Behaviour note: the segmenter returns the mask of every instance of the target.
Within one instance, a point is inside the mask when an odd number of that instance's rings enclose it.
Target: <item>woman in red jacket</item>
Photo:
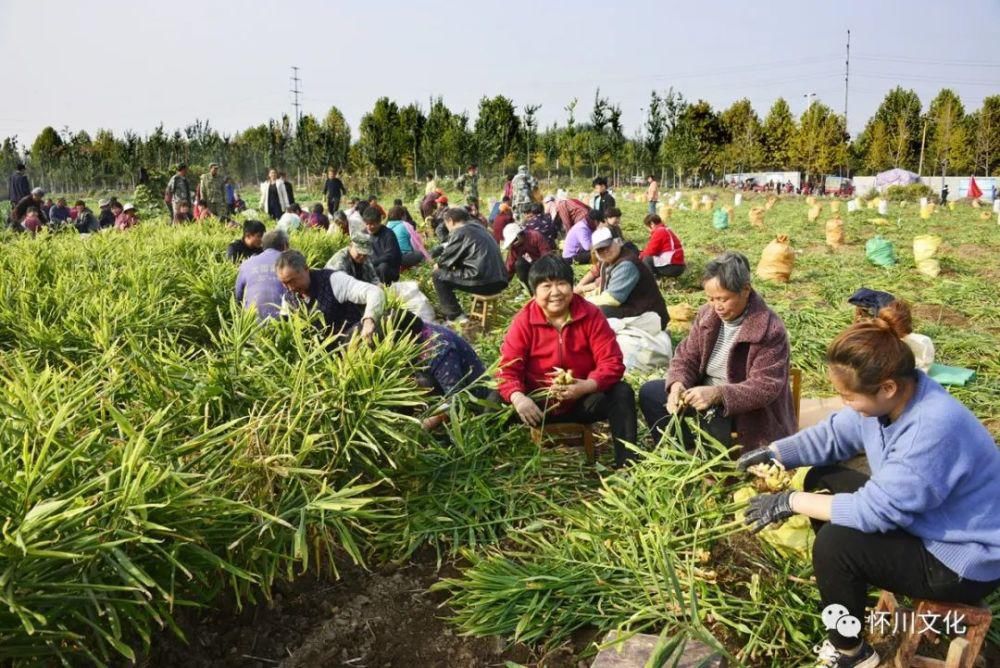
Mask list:
[[[665,277],[670,278],[679,276],[686,270],[683,247],[679,238],[674,231],[667,227],[661,218],[655,214],[645,216],[644,223],[650,231],[650,238],[638,257],[646,264],[656,277]]]
[[[622,379],[625,370],[622,353],[613,331],[599,308],[573,293],[573,271],[571,266],[558,257],[547,255],[533,263],[528,276],[529,288],[534,297],[514,318],[502,344],[498,391],[502,399],[513,404],[521,420],[531,427],[545,423],[592,423],[608,420],[614,441],[616,468],[626,464],[636,455],[623,445],[636,443],[637,419],[634,391]],[[567,384],[554,382],[559,369],[571,372],[574,380]]]

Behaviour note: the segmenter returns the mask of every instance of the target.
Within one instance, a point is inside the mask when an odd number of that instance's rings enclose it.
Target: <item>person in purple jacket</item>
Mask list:
[[[289,243],[287,234],[279,230],[274,230],[263,235],[261,252],[243,261],[240,266],[235,286],[235,299],[248,309],[255,308],[259,322],[279,315],[282,303],[289,293],[277,276],[275,265],[278,258],[288,247]]]
[[[977,604],[1000,586],[1000,451],[989,432],[966,407],[916,367],[913,352],[902,339],[899,311],[883,307],[874,319],[857,323],[833,340],[827,351],[828,376],[847,407],[820,424],[743,456],[738,462],[739,469],[775,461],[789,469],[811,465],[802,490],[753,496],[745,518],[755,531],[799,513],[812,519],[816,532],[812,561],[829,634],[823,645],[815,648],[821,666],[875,668],[880,658],[860,631],[869,587],[913,598]],[[867,454],[871,477],[837,464],[862,453]],[[848,624],[830,624],[846,617]]]
[[[569,262],[580,264],[591,264],[591,238],[594,227],[592,222],[585,218],[576,222],[568,231],[564,243],[562,257]]]

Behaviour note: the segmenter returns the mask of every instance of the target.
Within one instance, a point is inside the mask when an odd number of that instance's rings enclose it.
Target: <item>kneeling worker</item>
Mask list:
[[[277,276],[286,289],[299,296],[307,308],[317,310],[322,314],[327,332],[334,335],[339,335],[360,325],[360,334],[369,341],[375,333],[377,320],[381,317],[385,304],[385,297],[381,288],[355,279],[343,272],[337,272],[330,269],[310,269],[305,257],[299,251],[287,250],[280,255],[275,265]]]

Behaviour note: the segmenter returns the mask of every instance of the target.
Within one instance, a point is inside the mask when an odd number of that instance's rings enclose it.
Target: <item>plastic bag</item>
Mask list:
[[[795,255],[789,244],[789,239],[787,235],[779,235],[764,248],[757,269],[757,275],[764,280],[773,280],[781,282],[787,282],[794,266]]]
[[[878,199],[878,212],[880,216],[888,216],[888,201],[883,199]]]
[[[725,206],[721,208],[726,214],[727,220],[727,224],[731,225],[733,221],[734,207],[730,205]]]
[[[784,556],[790,558],[798,558],[807,561],[811,559],[812,548],[815,537],[809,518],[804,515],[795,515],[779,525],[770,525],[759,532],[758,536],[773,547]],[[752,486],[748,485],[735,490],[733,497],[734,501],[738,503],[747,501],[758,494]],[[801,491],[803,480],[810,467],[805,467],[797,470],[789,488]],[[745,511],[741,510],[735,513],[736,519],[742,521],[745,515]]]
[[[992,217],[992,213],[989,211],[982,211],[980,214],[980,220],[984,220],[984,221],[989,219]]]
[[[748,216],[751,224],[756,227],[763,227],[764,221],[764,209],[760,207],[752,207],[749,212]]]
[[[878,266],[887,267],[895,266],[897,260],[894,248],[892,243],[881,236],[877,235],[866,243],[866,256],[869,261]]]
[[[838,213],[840,210],[840,200],[833,200],[829,202],[829,206],[831,213]]]
[[[726,212],[722,209],[716,209],[713,214],[713,227],[718,230],[723,230],[729,228],[729,218]]]
[[[937,277],[940,272],[940,263],[934,257],[942,241],[941,237],[934,235],[919,235],[913,238],[913,250],[915,263],[918,271],[923,274],[932,277]]]
[[[847,204],[847,211],[849,214],[855,212],[859,210],[859,204],[857,200],[850,200]]]
[[[766,201],[764,209],[769,210],[774,207],[777,202],[777,197],[773,196],[768,197],[767,201]]]
[[[398,281],[389,286],[389,290],[395,293],[398,298],[402,301],[404,306],[407,310],[421,318],[424,322],[433,323],[435,320],[435,314],[433,306],[429,300],[421,291],[416,281]]]
[[[825,225],[826,243],[833,248],[838,248],[844,244],[844,239],[843,222],[840,216],[827,220]]]
[[[809,222],[815,222],[819,218],[821,211],[821,207],[818,205],[812,205],[809,209],[807,215]]]
[[[930,218],[934,211],[934,205],[935,204],[931,203],[921,207],[920,213],[920,217],[922,220],[926,220]]]
[[[816,205],[817,200],[815,196],[806,196],[806,202],[808,206],[812,206]]]
[[[655,312],[647,312],[637,316],[626,318],[609,318],[608,322],[615,334],[618,344],[622,351],[625,366],[628,371],[649,372],[668,367],[672,356],[672,344],[669,334],[661,330],[660,319]]]
[[[734,207],[737,207],[741,205],[743,196],[742,197],[742,193],[736,193],[734,197]]]

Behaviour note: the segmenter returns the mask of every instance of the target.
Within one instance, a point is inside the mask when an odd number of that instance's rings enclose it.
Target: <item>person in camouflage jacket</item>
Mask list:
[[[215,217],[224,218],[228,216],[228,208],[226,203],[225,186],[225,179],[220,173],[220,164],[212,162],[209,166],[209,172],[202,175],[199,184],[199,190],[201,199],[205,200],[208,209]]]

